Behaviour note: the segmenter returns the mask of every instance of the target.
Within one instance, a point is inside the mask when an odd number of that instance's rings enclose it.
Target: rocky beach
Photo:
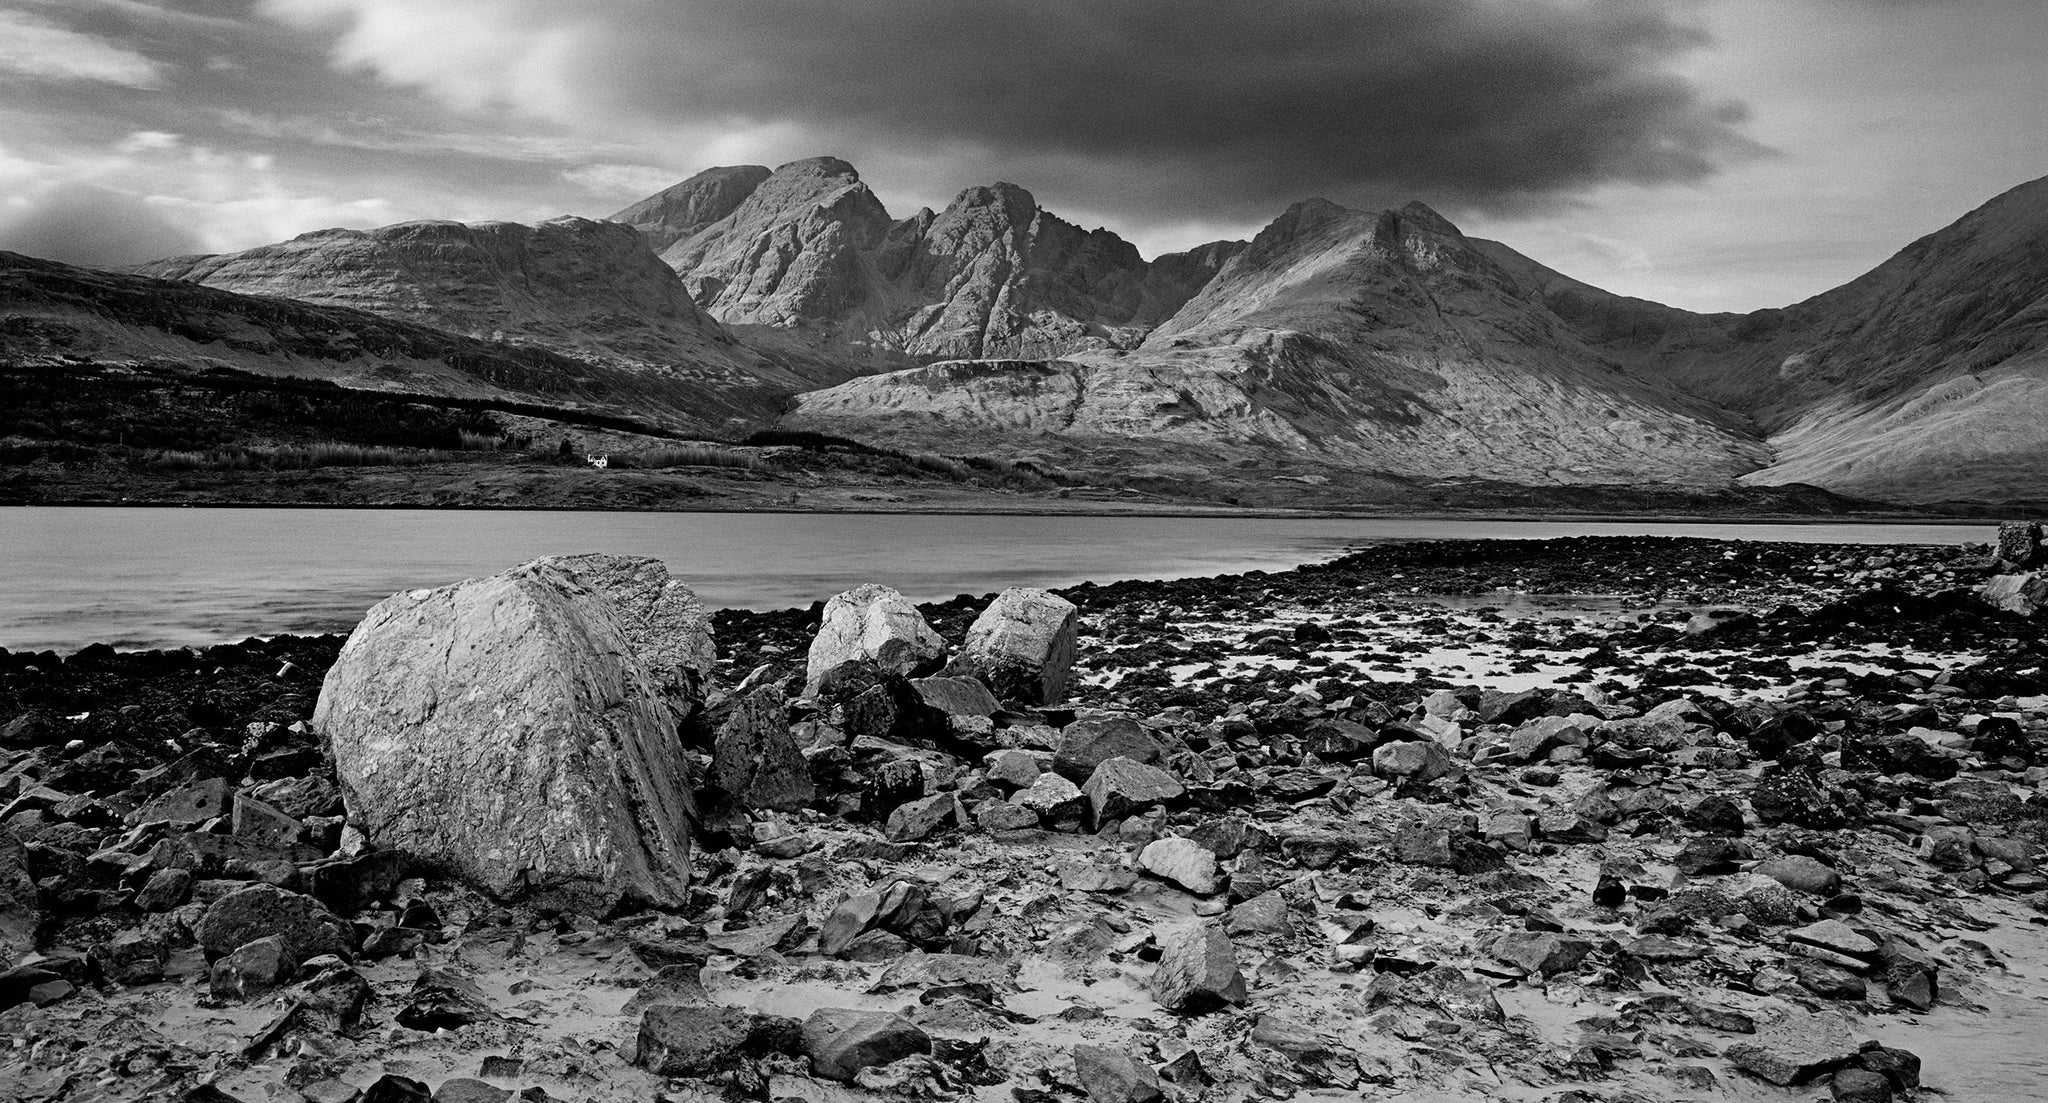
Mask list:
[[[1996,546],[1856,546],[1634,537],[1396,543],[1285,572],[970,595],[919,607],[877,586],[776,613],[707,609],[655,560],[568,556],[385,601],[350,636],[279,637],[173,652],[0,653],[0,1036],[0,1096],[29,1100],[433,1101],[962,1098],[1105,1103],[1250,1099],[1609,1100],[2018,1099],[2036,1094],[2048,1071],[2031,1040],[2047,1029],[2048,665],[2039,527],[2006,525]]]

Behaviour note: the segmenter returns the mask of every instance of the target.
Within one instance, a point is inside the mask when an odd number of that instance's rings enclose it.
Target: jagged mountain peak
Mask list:
[[[612,215],[609,220],[632,226],[646,237],[649,247],[658,253],[733,212],[773,171],[763,165],[711,167]]]
[[[1404,229],[1424,231],[1459,238],[1464,236],[1461,230],[1447,218],[1420,200],[1414,200],[1403,206],[1396,212]]]

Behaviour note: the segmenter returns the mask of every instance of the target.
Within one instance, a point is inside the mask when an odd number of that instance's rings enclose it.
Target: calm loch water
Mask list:
[[[1191,577],[1256,569],[1278,570],[1333,557],[1351,546],[1387,540],[1633,534],[1682,535],[1830,543],[1953,543],[1991,539],[1992,525],[1705,524],[1397,519],[1328,519],[545,512],[192,508],[18,507],[0,509],[0,648],[70,650],[99,641],[126,649],[214,643],[274,633],[346,631],[374,604],[394,592],[489,574],[540,555],[603,552],[660,557],[711,606],[766,609],[805,605],[863,582],[882,582],[920,601],[991,592],[1012,585],[1062,586],[1088,580]]]

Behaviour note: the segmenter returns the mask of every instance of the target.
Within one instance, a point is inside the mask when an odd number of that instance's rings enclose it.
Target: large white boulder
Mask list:
[[[815,695],[829,674],[847,665],[869,663],[903,676],[935,671],[945,658],[945,645],[912,602],[891,587],[869,583],[836,595],[826,603],[819,629],[808,652],[805,695]]]
[[[1039,705],[1055,704],[1063,697],[1074,660],[1077,606],[1043,589],[1015,587],[1003,590],[970,627],[962,651],[952,669],[978,676],[1001,698]]]
[[[700,703],[710,672],[711,640],[704,607],[655,560],[580,556],[537,560],[496,576],[395,595],[373,608],[349,638],[323,684],[313,721],[332,749],[350,820],[378,847],[395,849],[501,897],[524,896],[588,910],[605,910],[625,898],[672,908],[684,904],[689,877],[689,829],[694,814],[677,727]]]

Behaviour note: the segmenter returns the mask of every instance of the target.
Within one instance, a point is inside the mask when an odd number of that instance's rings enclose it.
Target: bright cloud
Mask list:
[[[159,65],[135,50],[66,28],[26,12],[0,9],[0,71],[34,79],[99,82],[143,89],[160,88],[164,75]]]

